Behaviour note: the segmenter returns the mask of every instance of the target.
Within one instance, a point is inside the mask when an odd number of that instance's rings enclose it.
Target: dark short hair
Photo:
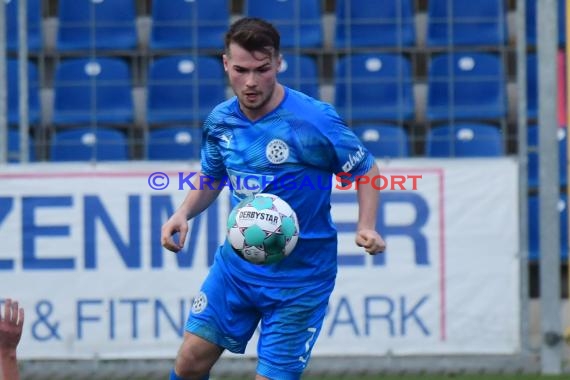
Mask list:
[[[262,19],[251,17],[246,17],[238,20],[231,25],[225,36],[225,46],[226,52],[229,52],[229,47],[231,43],[235,43],[250,52],[258,51],[268,55],[279,55],[280,45],[280,34],[272,24]]]

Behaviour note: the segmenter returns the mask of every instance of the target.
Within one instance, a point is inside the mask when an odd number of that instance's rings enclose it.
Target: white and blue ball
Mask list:
[[[270,264],[278,262],[290,254],[297,244],[299,233],[298,219],[295,212],[288,203],[276,195],[264,193],[260,193],[242,200],[231,212],[227,222],[227,238],[236,253],[249,262],[256,264]]]

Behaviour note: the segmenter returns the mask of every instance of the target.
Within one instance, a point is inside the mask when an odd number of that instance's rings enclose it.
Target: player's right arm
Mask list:
[[[214,180],[206,187],[201,180],[202,174],[200,171],[194,178],[194,183],[195,189],[189,191],[181,205],[176,211],[162,227],[161,232],[161,243],[163,247],[173,252],[178,252],[183,248],[188,231],[188,221],[196,216],[206,209],[217,197],[221,191],[220,180]],[[175,242],[172,235],[179,232],[179,241]]]

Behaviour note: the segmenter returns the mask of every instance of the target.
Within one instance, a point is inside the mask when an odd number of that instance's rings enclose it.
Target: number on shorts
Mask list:
[[[305,344],[305,352],[304,356],[300,356],[299,359],[302,363],[306,363],[308,359],[310,348],[311,350],[311,343],[313,340],[315,336],[317,329],[313,327],[307,329],[307,331],[311,334],[309,338],[307,340]]]

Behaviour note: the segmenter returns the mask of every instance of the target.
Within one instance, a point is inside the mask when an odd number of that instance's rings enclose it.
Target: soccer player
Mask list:
[[[256,380],[269,379],[290,380],[299,379],[307,365],[315,342],[320,332],[330,295],[334,287],[337,270],[337,232],[331,220],[330,209],[331,189],[322,186],[302,187],[301,184],[317,184],[337,173],[349,173],[351,178],[362,176],[374,177],[379,173],[375,161],[331,106],[279,84],[276,77],[281,63],[279,32],[270,24],[258,18],[242,18],[231,25],[225,37],[224,67],[236,96],[216,106],[204,123],[201,157],[201,175],[213,179],[212,186],[202,186],[189,192],[181,205],[162,227],[161,242],[165,248],[177,252],[183,247],[188,230],[188,221],[206,209],[217,197],[226,178],[258,178],[259,191],[277,195],[289,203],[297,214],[300,227],[300,235],[297,245],[290,255],[278,263],[267,265],[254,265],[239,257],[226,241],[217,251],[210,271],[193,303],[185,328],[185,334],[169,379],[207,380],[209,372],[224,350],[242,354],[259,324],[260,333],[257,351],[258,360]],[[375,227],[379,198],[379,191],[363,181],[357,191],[358,215],[356,244],[372,255],[385,251],[385,243]],[[234,206],[252,187],[250,181],[247,189],[233,187],[232,196]],[[180,238],[174,242],[173,235],[178,231]]]
[[[20,380],[17,358],[17,347],[22,334],[24,319],[24,310],[18,306],[18,302],[10,299],[6,299],[4,307],[4,313],[0,312],[0,379],[7,380]]]

